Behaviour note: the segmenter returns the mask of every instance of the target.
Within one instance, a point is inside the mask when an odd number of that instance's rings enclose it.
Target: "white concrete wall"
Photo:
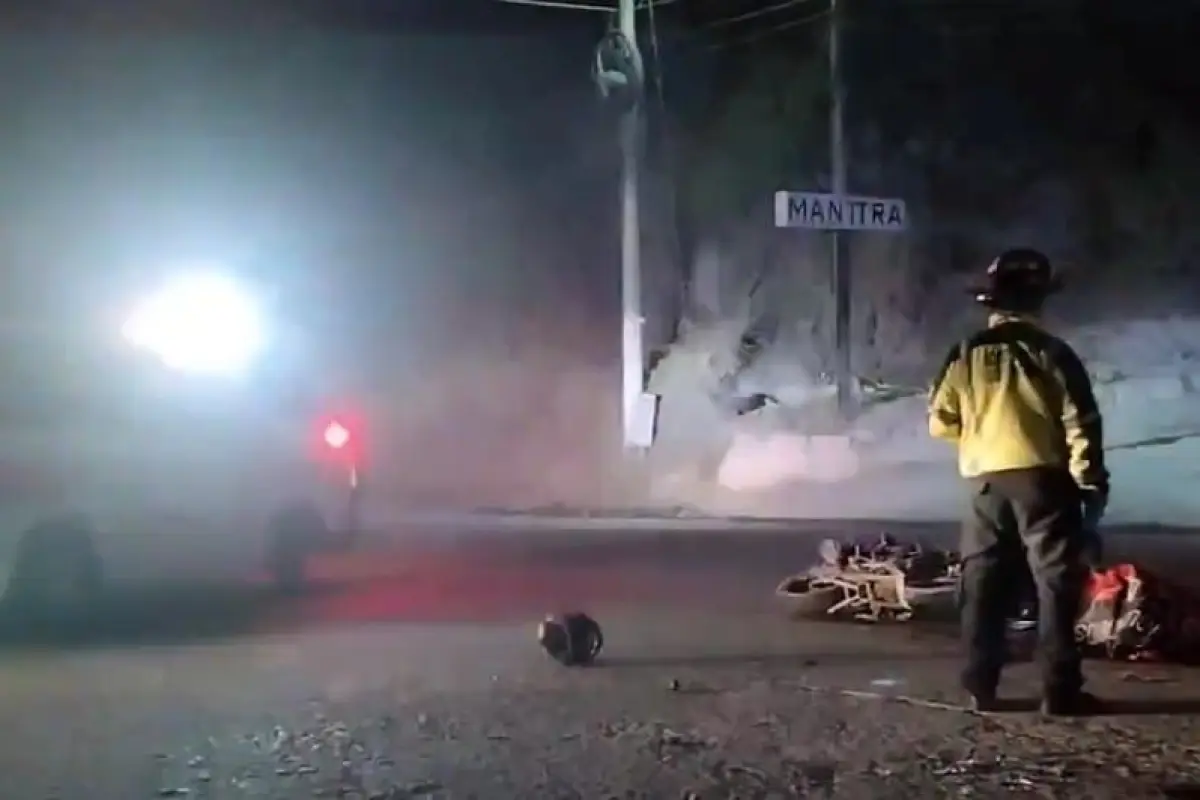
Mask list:
[[[663,419],[664,430],[673,431],[672,447],[687,438],[691,451],[716,463],[710,475],[674,461],[669,475],[658,475],[654,488],[661,500],[693,506],[709,512],[767,516],[956,519],[962,512],[961,482],[955,474],[953,447],[928,437],[923,396],[904,398],[870,407],[854,424],[834,434],[812,432],[813,420],[824,415],[830,400],[819,392],[794,392],[789,384],[755,386],[757,390],[776,393],[789,408],[770,408],[738,419],[714,405],[671,398],[671,392],[689,392],[683,371],[699,371],[722,356],[681,348],[677,363],[667,365],[663,417],[690,410],[691,418]],[[1189,355],[1193,342],[1200,351],[1200,323],[1188,319],[1091,327],[1069,336],[1094,370],[1097,397],[1106,420],[1106,443],[1115,486],[1110,513],[1114,519],[1131,522],[1200,523],[1200,363]],[[692,376],[690,392],[707,384],[701,376]],[[695,408],[708,408],[701,426]]]

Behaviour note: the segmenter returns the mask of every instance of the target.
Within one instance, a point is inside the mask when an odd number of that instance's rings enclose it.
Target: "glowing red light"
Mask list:
[[[323,434],[324,441],[331,449],[340,450],[347,446],[350,442],[351,438],[351,432],[343,425],[337,421],[332,421],[325,428]]]
[[[359,415],[350,411],[341,410],[334,414],[326,415],[318,419],[310,434],[313,457],[327,463],[350,466],[359,469],[363,468],[366,440],[363,421]]]

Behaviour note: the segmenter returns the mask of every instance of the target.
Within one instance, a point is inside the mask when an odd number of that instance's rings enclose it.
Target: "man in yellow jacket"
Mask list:
[[[1006,617],[1028,568],[1037,587],[1039,642],[1043,684],[1043,712],[1054,715],[1086,714],[1099,710],[1099,701],[1082,689],[1081,654],[1073,632],[1088,574],[1088,557],[1098,557],[1099,540],[1095,530],[1108,501],[1109,477],[1104,462],[1102,420],[1088,374],[1073,348],[1038,325],[1038,318],[1046,298],[1062,287],[1047,257],[1034,249],[1014,249],[1001,254],[988,268],[984,285],[972,290],[977,301],[990,310],[987,327],[951,348],[931,388],[928,421],[931,435],[957,444],[959,471],[970,487],[971,507],[963,528],[962,630],[969,654],[962,682],[980,711],[995,707],[997,687],[1006,655]]]

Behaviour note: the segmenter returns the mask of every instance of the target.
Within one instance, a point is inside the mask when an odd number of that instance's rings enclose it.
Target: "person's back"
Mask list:
[[[989,316],[988,327],[956,346],[948,356],[938,386],[957,386],[959,467],[965,478],[1003,470],[1052,466],[1070,469],[1084,486],[1101,480],[1102,457],[1093,445],[1101,440],[1101,420],[1085,369],[1070,345],[1042,329],[1032,317],[995,312]],[[948,427],[937,414],[931,417],[931,434],[946,439]]]
[[[981,708],[993,703],[1005,655],[1005,617],[1027,563],[1038,587],[1046,710],[1055,713],[1074,713],[1095,703],[1081,688],[1080,654],[1074,640],[1074,623],[1086,576],[1084,554],[1089,544],[1080,503],[1089,508],[1089,526],[1097,522],[1108,499],[1108,477],[1103,462],[1101,418],[1086,370],[1070,346],[1040,328],[1035,319],[1046,297],[1059,288],[1047,258],[1037,251],[1021,249],[1004,252],[988,269],[986,286],[975,290],[976,300],[992,310],[985,329],[952,348],[934,382],[930,396],[929,425],[931,435],[957,443],[960,472],[972,487],[972,510],[963,527],[963,628],[970,652],[963,684]]]

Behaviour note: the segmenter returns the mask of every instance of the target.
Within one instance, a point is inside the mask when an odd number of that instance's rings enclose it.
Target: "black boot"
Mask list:
[[[990,692],[970,693],[970,697],[969,708],[973,711],[980,713],[991,713],[1000,710],[1000,705],[996,693],[994,691]]]
[[[1059,717],[1070,717],[1093,716],[1105,713],[1106,707],[1102,700],[1089,692],[1081,691],[1067,693],[1059,693],[1051,692],[1046,694],[1041,705],[1041,713],[1046,716]]]
[[[997,688],[999,681],[999,677],[994,671],[990,671],[983,676],[967,672],[962,677],[961,685],[969,697],[968,707],[973,711],[987,713],[999,710],[999,705],[997,697]]]

